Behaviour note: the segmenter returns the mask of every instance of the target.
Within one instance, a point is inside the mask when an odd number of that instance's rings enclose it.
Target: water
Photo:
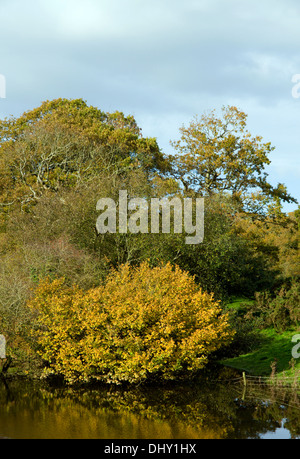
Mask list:
[[[259,438],[263,439],[276,438],[300,438],[300,395],[288,389],[277,391],[259,388],[244,388],[242,384],[203,383],[157,387],[137,388],[129,390],[107,387],[83,389],[57,388],[38,382],[34,383],[22,380],[11,380],[5,384],[0,379],[0,438],[31,439],[142,439],[192,439]]]

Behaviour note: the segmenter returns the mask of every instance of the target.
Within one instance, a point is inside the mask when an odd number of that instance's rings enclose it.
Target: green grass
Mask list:
[[[261,376],[269,376],[271,372],[271,366],[272,362],[276,361],[277,377],[286,376],[293,376],[296,371],[300,370],[300,358],[293,361],[295,367],[291,369],[292,359],[292,349],[295,343],[292,343],[292,336],[298,333],[296,330],[292,330],[281,333],[276,333],[274,329],[266,329],[260,331],[261,338],[259,347],[252,352],[228,359],[222,360],[222,364],[244,371],[252,375]]]
[[[255,299],[251,299],[243,297],[232,297],[229,301],[225,303],[225,309],[228,311],[233,311],[239,315],[245,313],[247,309],[247,306],[253,304],[254,300]]]
[[[240,308],[242,304],[253,304],[254,301],[255,300],[244,297],[232,297],[228,303],[227,302],[227,307],[230,308],[234,309],[238,309]]]

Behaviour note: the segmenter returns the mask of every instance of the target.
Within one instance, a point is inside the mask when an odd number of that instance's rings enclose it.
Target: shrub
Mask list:
[[[255,319],[257,325],[261,325],[261,328],[272,326],[276,330],[280,332],[284,331],[291,327],[298,328],[300,321],[300,285],[298,281],[294,281],[288,288],[283,287],[277,291],[272,295],[269,291],[257,292],[255,296],[255,302],[249,309],[246,318],[251,319]]]
[[[204,367],[210,354],[231,341],[233,334],[229,327],[226,314],[222,314],[219,303],[214,301],[213,296],[201,290],[189,274],[169,264],[152,269],[146,262],[135,269],[125,264],[108,276],[105,285],[85,291],[75,286],[69,288],[62,279],[52,281],[46,280],[40,283],[29,305],[36,313],[34,332],[37,340],[38,350],[47,365],[46,373],[60,374],[70,383],[98,380],[108,383],[138,383],[148,380],[166,380],[190,377]]]

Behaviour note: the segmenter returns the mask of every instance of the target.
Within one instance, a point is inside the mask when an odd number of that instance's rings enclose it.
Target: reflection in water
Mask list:
[[[243,391],[243,386],[230,386],[222,384],[201,384],[138,388],[128,390],[108,387],[82,389],[60,388],[24,381],[12,380],[5,386],[0,380],[0,437],[19,438],[73,438],[138,439],[255,438],[271,438],[271,434],[281,438],[300,438],[300,402],[297,393],[288,390],[277,393],[260,389]]]

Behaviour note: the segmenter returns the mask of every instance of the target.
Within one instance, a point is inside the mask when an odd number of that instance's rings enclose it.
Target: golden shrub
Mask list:
[[[231,341],[233,334],[229,327],[227,317],[222,313],[219,303],[213,300],[213,296],[201,290],[190,275],[177,267],[173,268],[170,264],[152,269],[146,262],[136,269],[124,264],[119,270],[112,272],[104,285],[85,292],[76,286],[68,287],[62,279],[53,281],[45,280],[38,287],[34,297],[29,306],[37,312],[35,331],[40,353],[46,363],[47,368],[46,372],[63,375],[69,383],[98,380],[110,383],[128,382],[133,383],[156,379],[173,379],[191,376],[204,367],[210,354]]]

